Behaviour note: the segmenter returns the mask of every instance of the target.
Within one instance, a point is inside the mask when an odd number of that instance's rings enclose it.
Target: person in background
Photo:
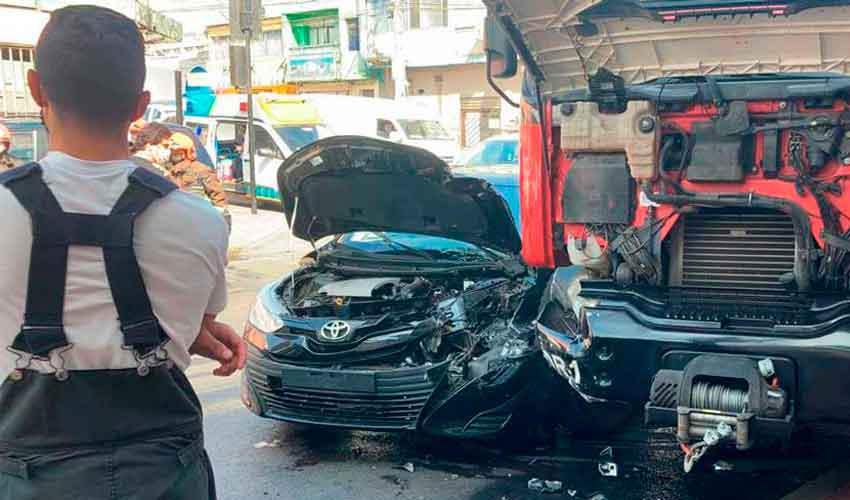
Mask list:
[[[8,170],[21,165],[24,162],[10,154],[12,136],[10,130],[4,125],[0,123],[0,172]]]
[[[147,123],[144,119],[140,118],[130,124],[129,132],[128,136],[128,140],[130,147],[132,153],[137,139],[139,133],[140,133]]]
[[[170,153],[169,160],[165,166],[166,177],[173,182],[182,190],[188,191],[195,190],[201,190],[215,207],[224,209],[228,205],[226,195],[222,186],[217,177],[216,172],[207,166],[197,161],[194,140],[183,133],[177,132],[170,135],[169,146]]]
[[[171,154],[170,145],[172,132],[164,124],[158,123],[148,123],[138,132],[130,152],[137,158],[145,160],[161,174],[165,175]]]

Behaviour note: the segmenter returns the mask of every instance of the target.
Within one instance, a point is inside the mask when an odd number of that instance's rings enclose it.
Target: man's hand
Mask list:
[[[201,326],[201,330],[195,341],[190,347],[189,352],[218,362],[220,366],[213,371],[214,376],[231,376],[235,371],[244,368],[247,357],[247,350],[241,338],[232,327],[224,323],[216,321],[214,316],[206,315]]]

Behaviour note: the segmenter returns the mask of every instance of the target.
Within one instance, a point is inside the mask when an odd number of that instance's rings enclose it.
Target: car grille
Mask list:
[[[681,275],[681,285],[687,287],[708,287],[768,290],[784,290],[780,277],[794,270],[795,254],[794,224],[790,217],[782,213],[769,211],[754,211],[734,212],[719,210],[706,210],[687,216],[684,221],[684,234]]]
[[[293,421],[376,430],[403,430],[416,428],[419,417],[446,371],[447,363],[419,369],[388,369],[375,372],[375,393],[361,393],[310,389],[287,386],[280,377],[269,375],[249,365],[248,374],[252,385],[270,416]]]

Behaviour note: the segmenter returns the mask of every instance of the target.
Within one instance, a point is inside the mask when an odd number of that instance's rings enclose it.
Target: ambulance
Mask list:
[[[256,164],[256,194],[259,201],[280,204],[277,188],[277,170],[281,163],[296,151],[328,134],[324,132],[316,107],[297,95],[272,92],[253,93],[254,117],[252,127],[248,128],[247,109],[247,95],[227,92],[186,94],[186,105],[185,124],[197,134],[213,161],[218,174],[228,191],[236,195],[249,196],[250,190],[248,135],[254,133]]]

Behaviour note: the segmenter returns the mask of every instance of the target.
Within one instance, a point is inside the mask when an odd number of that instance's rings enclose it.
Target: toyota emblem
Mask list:
[[[346,322],[341,320],[332,320],[323,325],[319,331],[318,334],[321,339],[334,342],[344,341],[350,336],[352,329],[350,325]]]

